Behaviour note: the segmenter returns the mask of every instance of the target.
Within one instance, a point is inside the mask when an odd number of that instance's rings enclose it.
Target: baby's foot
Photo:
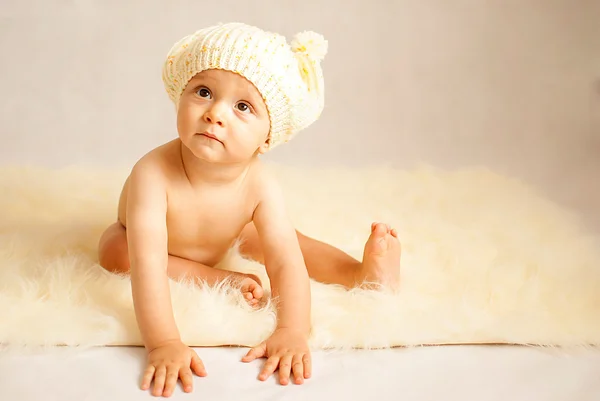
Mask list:
[[[363,281],[380,284],[394,291],[398,289],[400,276],[400,264],[401,248],[400,243],[397,237],[398,235],[396,230],[385,224],[379,223],[373,223],[371,227],[371,234],[365,245],[361,272],[359,275],[359,282]]]
[[[259,303],[264,294],[260,279],[256,276],[251,274],[240,274],[238,280],[238,285],[242,293],[243,298],[247,301],[250,306],[254,307],[258,306]]]

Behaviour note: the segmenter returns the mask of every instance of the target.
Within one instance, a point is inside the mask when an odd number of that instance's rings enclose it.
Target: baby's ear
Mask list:
[[[270,142],[270,138],[267,138],[263,144],[258,148],[259,153],[261,154],[265,154],[269,149]]]

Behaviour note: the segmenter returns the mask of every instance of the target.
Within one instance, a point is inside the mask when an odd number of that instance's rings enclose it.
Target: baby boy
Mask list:
[[[327,43],[321,35],[311,32],[299,33],[290,44],[280,35],[239,23],[227,23],[202,29],[176,43],[168,54],[163,70],[165,88],[176,107],[178,137],[144,155],[134,166],[123,187],[118,208],[118,220],[104,231],[99,244],[99,262],[108,271],[130,274],[135,314],[148,355],[147,367],[142,378],[142,388],[147,390],[154,379],[153,395],[170,396],[180,379],[186,392],[192,391],[192,372],[205,377],[206,372],[199,355],[181,341],[172,310],[168,280],[190,279],[210,285],[228,279],[237,283],[248,303],[256,306],[264,293],[257,276],[228,272],[215,267],[238,240],[242,255],[264,264],[277,302],[277,325],[272,335],[247,353],[242,361],[249,362],[257,358],[268,358],[258,378],[265,381],[278,368],[280,384],[287,384],[291,376],[298,385],[311,375],[311,359],[307,341],[310,330],[310,278],[324,283],[337,284],[350,288],[370,283],[395,290],[399,284],[400,248],[396,230],[383,223],[373,223],[364,250],[363,261],[358,261],[338,249],[297,232],[288,217],[280,188],[258,158],[314,122],[322,112],[324,101],[321,62],[327,50]]]

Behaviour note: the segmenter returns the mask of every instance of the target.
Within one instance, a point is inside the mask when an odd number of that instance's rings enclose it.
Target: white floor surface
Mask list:
[[[460,401],[475,400],[548,401],[553,400],[585,401],[600,400],[600,350],[563,350],[502,346],[447,346],[368,351],[334,352],[321,351],[313,353],[314,369],[313,377],[303,385],[280,386],[273,377],[265,383],[255,379],[264,360],[249,364],[238,362],[247,350],[240,348],[207,348],[197,349],[208,370],[208,377],[195,379],[194,393],[186,394],[179,387],[169,399],[176,400],[262,401],[271,400],[345,400]],[[138,384],[146,354],[142,348],[116,347],[84,350],[76,352],[68,351],[32,354],[0,354],[0,401],[26,401],[75,400],[79,401],[120,400],[134,401],[156,399],[147,391],[140,390]]]

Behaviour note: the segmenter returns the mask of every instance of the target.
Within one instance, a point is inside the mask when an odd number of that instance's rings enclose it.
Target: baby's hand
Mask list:
[[[258,358],[267,357],[268,359],[259,377],[260,380],[264,381],[279,367],[279,380],[282,385],[287,385],[291,370],[295,379],[295,384],[302,384],[305,378],[309,378],[311,374],[311,362],[310,351],[308,347],[306,335],[294,330],[285,328],[279,328],[266,341],[249,351],[242,361],[249,362]]]
[[[194,350],[191,349],[180,341],[173,341],[160,346],[149,352],[148,357],[148,366],[145,371],[142,381],[141,387],[144,391],[148,389],[153,378],[154,378],[154,384],[153,395],[158,396],[162,395],[167,397],[172,394],[177,382],[180,377],[185,392],[191,392],[193,388],[193,383],[192,370],[199,376],[206,376],[206,370],[201,360]]]

